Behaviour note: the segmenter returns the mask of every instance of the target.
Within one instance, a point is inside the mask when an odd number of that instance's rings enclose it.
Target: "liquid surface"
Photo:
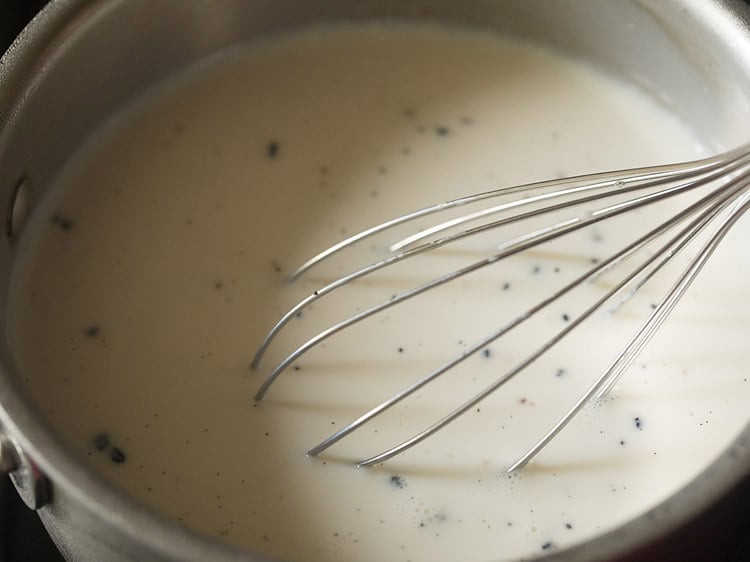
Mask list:
[[[539,327],[492,344],[439,382],[314,460],[303,452],[409,382],[453,357],[519,310],[619,246],[632,225],[603,225],[559,246],[538,249],[389,311],[322,344],[283,374],[260,405],[251,398],[273,364],[328,322],[421,282],[435,273],[472,262],[496,242],[490,235],[379,275],[305,311],[275,343],[258,373],[247,367],[266,330],[296,301],[355,265],[386,255],[384,240],[375,240],[312,271],[295,285],[284,279],[304,259],[349,234],[412,208],[498,186],[604,169],[691,159],[702,151],[692,132],[644,94],[575,61],[492,36],[433,27],[376,26],[321,29],[269,41],[191,72],[159,89],[108,125],[72,162],[50,201],[39,211],[14,283],[13,350],[28,389],[75,450],[129,493],[195,529],[288,560],[486,561],[533,557],[588,539],[636,516],[683,486],[714,458],[744,425],[749,394],[741,338],[749,316],[742,283],[750,269],[742,244],[748,225],[737,227],[670,321],[608,399],[588,408],[522,473],[510,477],[504,471],[573,402],[622,343],[619,327],[631,328],[659,295],[646,288],[622,310],[593,319],[592,326],[434,437],[382,466],[358,470],[351,465],[435,421],[523,357],[539,331],[564,326],[579,308],[582,295],[544,312]],[[719,306],[716,293],[738,306]]]

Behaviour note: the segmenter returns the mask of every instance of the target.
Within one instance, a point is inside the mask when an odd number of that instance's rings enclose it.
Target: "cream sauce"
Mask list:
[[[691,130],[642,92],[579,62],[521,43],[489,35],[427,26],[365,25],[324,28],[261,42],[169,81],[108,124],[71,163],[25,239],[25,257],[15,275],[12,345],[23,381],[66,440],[103,474],[137,498],[197,530],[288,560],[500,560],[546,553],[600,534],[648,509],[688,482],[714,458],[746,422],[749,393],[742,337],[748,319],[746,221],[733,233],[668,324],[607,400],[586,409],[525,471],[510,477],[504,471],[567,407],[621,345],[620,328],[631,329],[659,294],[647,287],[621,311],[592,320],[592,327],[434,437],[382,466],[357,470],[351,463],[425,427],[524,356],[541,331],[562,326],[577,311],[582,295],[553,307],[534,328],[493,344],[418,396],[340,443],[319,459],[306,459],[305,450],[405,384],[461,351],[543,293],[621,245],[633,223],[607,225],[484,271],[375,318],[311,351],[277,381],[264,402],[254,406],[252,396],[274,362],[331,319],[426,279],[436,272],[477,259],[494,243],[492,235],[389,271],[314,306],[284,332],[259,372],[250,372],[248,363],[269,326],[292,304],[352,265],[385,255],[383,239],[373,240],[289,285],[284,276],[309,256],[354,231],[415,207],[489,188],[581,172],[693,158],[704,150]]]

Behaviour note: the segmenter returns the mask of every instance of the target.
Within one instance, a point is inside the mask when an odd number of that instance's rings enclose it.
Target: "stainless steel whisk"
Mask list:
[[[335,334],[362,320],[434,288],[535,246],[635,209],[703,187],[710,191],[605,259],[592,265],[589,270],[447,362],[362,415],[309,450],[307,455],[315,456],[502,336],[575,288],[610,269],[669,231],[670,237],[657,250],[582,313],[523,360],[473,397],[427,428],[408,439],[378,454],[358,462],[357,466],[369,466],[386,461],[431,436],[491,394],[535,361],[611,298],[627,289],[637,291],[710,225],[714,228],[663,298],[617,356],[571,408],[535,444],[506,470],[510,472],[522,468],[559,433],[586,403],[607,393],[662,324],[726,234],[750,206],[750,143],[719,155],[691,162],[599,173],[539,182],[481,193],[426,207],[369,228],[334,245],[308,260],[293,273],[292,279],[296,279],[327,258],[364,239],[410,221],[466,205],[487,202],[488,207],[443,222],[390,245],[390,256],[329,282],[291,308],[270,331],[258,349],[251,365],[256,370],[270,344],[289,322],[304,309],[342,286],[394,264],[476,234],[586,204],[596,204],[610,197],[627,195],[627,199],[575,214],[568,219],[531,229],[528,233],[508,240],[490,256],[403,292],[331,326],[306,341],[275,366],[259,387],[254,400],[261,401],[280,374],[309,350]],[[497,214],[513,212],[500,219]],[[464,226],[479,221],[478,226]]]

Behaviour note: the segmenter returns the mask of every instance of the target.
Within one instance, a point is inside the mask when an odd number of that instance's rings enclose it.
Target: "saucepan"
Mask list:
[[[731,146],[747,140],[750,104],[750,7],[738,0],[200,0],[53,0],[18,37],[0,63],[0,318],[6,318],[10,272],[18,253],[18,240],[29,216],[66,162],[98,125],[152,84],[211,55],[268,34],[317,22],[393,18],[454,22],[520,36],[583,59],[638,84],[676,112],[711,145]],[[0,432],[2,436],[1,463],[30,509],[36,510],[63,555],[69,560],[212,560],[263,560],[259,557],[190,531],[144,507],[97,476],[64,446],[24,391],[7,345],[5,327],[0,321]],[[750,473],[750,431],[747,427],[704,473],[657,507],[626,524],[588,542],[548,555],[544,560],[575,561],[623,559],[654,544],[669,532],[700,514]]]

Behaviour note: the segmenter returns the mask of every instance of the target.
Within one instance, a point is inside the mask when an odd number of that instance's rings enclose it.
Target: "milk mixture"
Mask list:
[[[258,405],[252,399],[264,375],[293,348],[332,322],[452,268],[476,261],[498,242],[490,234],[366,279],[303,312],[275,342],[258,372],[248,364],[268,328],[294,303],[342,273],[386,254],[387,239],[369,240],[291,283],[286,278],[305,259],[349,234],[415,207],[505,185],[604,169],[696,158],[705,150],[684,124],[641,91],[580,63],[534,47],[486,34],[424,26],[379,24],[321,28],[268,40],[217,59],[161,86],[104,127],[69,165],[24,242],[26,255],[15,276],[12,345],[23,381],[65,440],[99,471],[134,496],[194,529],[281,559],[299,561],[491,561],[546,554],[612,529],[671,495],[702,470],[745,425],[750,394],[741,335],[748,321],[746,221],[735,229],[673,316],[609,398],[587,408],[522,472],[510,476],[504,469],[550,427],[622,345],[618,327],[634,327],[660,295],[648,288],[615,314],[603,314],[561,347],[438,434],[388,463],[360,470],[352,463],[395,444],[437,420],[523,358],[539,333],[565,325],[577,312],[575,298],[543,312],[540,327],[493,343],[408,401],[315,458],[304,456],[307,449],[396,391],[467,348],[534,300],[618,248],[633,226],[603,224],[568,241],[516,257],[378,315],[316,347],[287,370]]]

